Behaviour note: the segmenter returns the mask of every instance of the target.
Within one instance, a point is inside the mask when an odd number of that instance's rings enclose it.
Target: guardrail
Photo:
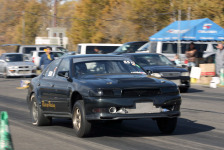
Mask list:
[[[9,131],[8,115],[7,112],[3,111],[2,111],[0,115],[1,119],[0,117],[0,150],[13,150],[13,147],[11,135]]]

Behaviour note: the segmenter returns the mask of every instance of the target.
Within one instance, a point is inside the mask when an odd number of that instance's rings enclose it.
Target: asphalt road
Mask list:
[[[9,115],[10,130],[15,150],[51,150],[92,149],[125,149],[129,150],[140,149],[160,150],[165,149],[185,150],[189,149],[194,150],[224,150],[224,88],[213,89],[199,85],[193,85],[189,92],[182,94],[182,101],[183,101],[181,110],[182,114],[178,121],[177,127],[175,131],[172,135],[164,135],[160,133],[155,122],[153,120],[147,119],[124,121],[121,125],[117,124],[112,125],[108,124],[96,124],[90,137],[81,139],[76,137],[73,131],[71,120],[61,119],[53,119],[53,126],[37,127],[32,125],[25,99],[28,90],[20,90],[15,88],[19,86],[21,78],[14,78],[6,79],[0,78],[0,111],[7,111]]]

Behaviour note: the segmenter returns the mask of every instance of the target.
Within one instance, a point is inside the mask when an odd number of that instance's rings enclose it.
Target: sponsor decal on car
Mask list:
[[[48,101],[48,103],[45,103],[45,101],[42,101],[42,105],[43,107],[47,107],[56,108],[55,104],[51,103],[51,101]]]

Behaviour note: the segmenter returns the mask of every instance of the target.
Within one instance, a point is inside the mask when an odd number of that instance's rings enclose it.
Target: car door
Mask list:
[[[38,84],[39,88],[39,91],[41,102],[42,107],[43,111],[57,111],[57,109],[54,94],[55,91],[54,86],[55,80],[55,76],[57,69],[58,66],[61,60],[59,59],[54,61],[53,61],[48,67],[44,73],[42,75],[41,79],[40,79]]]
[[[59,76],[57,73],[55,78],[56,80],[54,86],[55,90],[54,95],[56,103],[58,104],[57,109],[58,112],[69,112],[69,107],[70,97],[71,87],[69,86],[71,83],[67,78]],[[57,70],[57,72],[62,71],[66,71],[68,76],[69,76],[70,66],[70,59],[68,58],[63,58]]]

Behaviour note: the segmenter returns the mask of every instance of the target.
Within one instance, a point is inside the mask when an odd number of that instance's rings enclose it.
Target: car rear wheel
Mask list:
[[[175,130],[177,122],[177,118],[160,118],[156,120],[157,122],[158,127],[160,131],[164,134],[169,134],[173,133],[174,129]]]
[[[88,121],[87,121],[85,117],[85,113],[84,104],[82,100],[78,100],[75,104],[73,108],[73,115],[72,117],[73,127],[77,136],[80,137],[84,137],[88,135],[90,133],[92,124]]]
[[[39,126],[50,125],[52,121],[52,118],[48,118],[43,115],[42,111],[39,106],[39,104],[38,104],[34,95],[34,93],[31,97],[31,107],[30,111],[32,119],[32,124],[36,126]]]

